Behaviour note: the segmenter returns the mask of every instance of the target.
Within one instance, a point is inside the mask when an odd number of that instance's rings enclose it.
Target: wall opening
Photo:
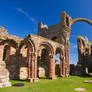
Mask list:
[[[9,59],[10,51],[10,47],[11,46],[7,45],[5,47],[4,45],[3,56],[3,61],[5,61]]]
[[[60,42],[59,41],[58,37],[53,37],[52,40],[56,42]]]
[[[55,54],[56,54],[55,65],[55,74],[56,76],[60,76],[60,48],[57,48]]]
[[[48,50],[45,48],[42,49],[40,54],[42,55],[38,56],[37,64],[38,68],[37,70],[37,74],[39,78],[46,78],[48,75],[48,61],[49,63],[48,58]]]

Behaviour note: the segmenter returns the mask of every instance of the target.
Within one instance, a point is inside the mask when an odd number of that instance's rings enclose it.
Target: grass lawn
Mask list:
[[[92,84],[90,83],[91,84],[85,83],[84,84],[84,80],[92,80],[92,77],[88,77],[84,76],[86,77],[75,76],[71,76],[68,78],[59,78],[56,80],[41,79],[40,78],[39,82],[35,83],[31,83],[24,81],[19,81],[11,80],[12,85],[13,84],[18,83],[24,83],[25,86],[21,87],[13,87],[15,86],[4,88],[0,88],[0,92],[77,92],[73,90],[75,89],[73,88],[83,87],[87,89],[86,92],[92,92]]]

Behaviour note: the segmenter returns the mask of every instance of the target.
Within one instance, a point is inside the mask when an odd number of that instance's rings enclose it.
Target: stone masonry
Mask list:
[[[4,61],[9,72],[9,78],[12,79],[26,79],[31,82],[37,82],[39,77],[47,76],[45,77],[51,79],[56,79],[56,74],[54,73],[58,70],[60,72],[58,73],[60,77],[69,77],[70,70],[69,57],[69,40],[71,29],[71,25],[79,21],[87,22],[88,24],[92,25],[92,21],[89,20],[84,18],[80,18],[72,19],[66,12],[62,12],[60,16],[60,23],[59,23],[55,25],[49,26],[42,24],[42,22],[38,23],[38,33],[37,35],[33,35],[29,34],[25,36],[25,38],[16,37],[16,36],[8,34],[8,31],[6,30],[2,27],[0,27],[0,61]],[[60,57],[59,55],[60,61],[59,68],[60,69],[55,69],[56,66],[55,63],[56,57],[56,53],[59,53]],[[80,59],[81,56],[79,51],[79,63],[83,63]],[[87,53],[90,53],[88,49],[86,53]],[[90,58],[89,54],[88,55],[87,60],[89,56]],[[84,41],[87,42],[87,39]],[[80,42],[79,43],[80,45]]]
[[[6,70],[6,66],[4,62],[5,61],[0,61],[0,88],[3,87],[7,87],[11,86],[11,83],[9,81],[9,73],[7,69]]]
[[[79,75],[88,74],[92,73],[92,48],[90,47],[92,47],[90,42],[89,42],[87,37],[78,36],[77,38],[77,42],[78,46],[77,44],[78,48],[78,60],[77,65],[71,65],[70,69],[71,69],[70,73],[73,75]]]

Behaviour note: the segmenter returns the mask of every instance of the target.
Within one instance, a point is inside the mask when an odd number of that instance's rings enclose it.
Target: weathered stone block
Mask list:
[[[5,62],[4,61],[0,61],[0,88],[3,87],[7,87],[11,86],[11,83],[9,81],[9,73],[7,69],[5,67]]]

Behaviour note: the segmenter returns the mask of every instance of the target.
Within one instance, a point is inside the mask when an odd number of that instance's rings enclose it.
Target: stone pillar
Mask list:
[[[65,61],[66,61],[65,64],[65,74],[66,72],[65,76],[68,77],[69,77],[70,70],[69,63],[69,39],[66,39],[65,50],[65,58],[66,56]]]
[[[30,48],[29,50],[28,48],[28,81],[33,82],[37,82],[38,81],[37,74],[37,57],[35,57],[35,53],[31,52]]]
[[[65,77],[65,56],[64,59],[62,63],[62,77]]]
[[[29,49],[27,49],[27,54],[28,66],[28,81],[30,78],[30,67],[31,55],[29,55],[30,51],[29,53]]]
[[[64,57],[61,53],[60,56],[60,77],[65,77],[65,62],[64,64],[65,60],[64,62]]]
[[[55,59],[54,58],[50,56],[49,59],[49,64],[48,68],[49,66],[48,70],[49,68],[48,74],[48,78],[52,79],[56,79],[55,72]]]
[[[72,19],[71,18],[66,12],[62,12],[61,14],[60,21],[60,32],[61,36],[58,38],[60,38],[59,41],[59,43],[61,43],[64,47],[65,52],[64,50],[65,59],[65,74],[67,78],[69,75],[69,69],[70,71],[69,62],[69,40],[71,29],[70,27]]]

